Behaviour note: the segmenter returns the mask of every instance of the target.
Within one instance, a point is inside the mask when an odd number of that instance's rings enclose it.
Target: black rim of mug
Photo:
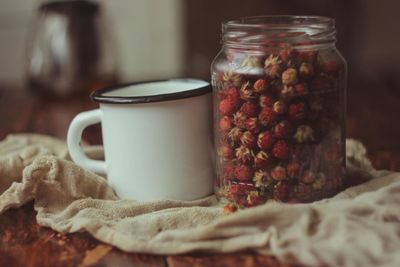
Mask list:
[[[90,94],[90,98],[94,101],[101,103],[116,104],[133,104],[154,102],[158,102],[175,100],[194,97],[204,95],[212,92],[211,86],[209,82],[203,80],[188,78],[178,78],[176,79],[154,80],[134,82],[119,84],[97,90]],[[104,93],[110,92],[125,87],[134,85],[151,83],[158,82],[167,82],[170,81],[188,81],[205,82],[208,84],[197,88],[185,91],[163,94],[144,96],[105,96]]]

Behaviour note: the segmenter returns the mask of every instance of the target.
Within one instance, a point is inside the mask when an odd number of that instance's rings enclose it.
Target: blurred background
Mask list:
[[[113,59],[115,77],[108,83],[190,76],[209,80],[209,65],[220,48],[221,22],[243,16],[277,14],[321,15],[335,18],[338,34],[337,46],[348,62],[348,106],[347,135],[361,140],[367,145],[368,149],[386,160],[391,160],[394,152],[400,155],[400,127],[397,123],[396,115],[400,113],[400,35],[399,31],[400,17],[397,13],[400,8],[400,2],[395,0],[368,1],[356,0],[252,0],[248,1],[232,0],[117,0],[113,1],[99,0],[94,2],[101,6],[103,25],[110,31],[106,36],[106,41],[113,41],[108,51]],[[7,93],[0,94],[3,102],[21,101],[27,97],[22,93],[27,91],[27,57],[33,44],[32,35],[37,29],[38,7],[45,1],[33,0],[0,0],[0,88]],[[70,106],[61,112],[55,107],[50,110],[59,114],[55,123],[63,126],[58,130],[46,131],[39,127],[24,128],[4,121],[2,134],[27,130],[48,133],[65,138],[65,129],[68,125],[70,117],[82,109],[92,108],[91,104],[86,104],[74,109]],[[38,109],[34,118],[41,127],[46,127],[43,117],[49,110],[41,115],[42,109]],[[11,113],[4,105],[0,107],[0,122],[6,120]],[[27,103],[34,111],[38,104]],[[99,82],[93,89],[104,84]],[[11,94],[10,90],[20,92]],[[27,117],[23,120],[29,120],[33,118]]]

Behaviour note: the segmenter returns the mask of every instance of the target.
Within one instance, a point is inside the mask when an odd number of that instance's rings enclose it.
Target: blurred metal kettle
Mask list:
[[[65,97],[78,94],[86,95],[97,88],[116,83],[118,78],[117,61],[114,39],[104,20],[99,4],[84,0],[65,0],[61,1],[53,1],[44,3],[39,6],[37,18],[32,28],[28,49],[27,78],[29,88],[41,94],[59,97]]]

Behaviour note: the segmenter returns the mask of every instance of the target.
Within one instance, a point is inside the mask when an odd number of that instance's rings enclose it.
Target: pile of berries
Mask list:
[[[217,172],[216,191],[218,196],[226,199],[231,203],[230,207],[249,207],[261,204],[271,199],[286,202],[306,202],[322,198],[334,193],[340,188],[344,162],[343,110],[344,84],[344,67],[338,59],[333,59],[329,51],[298,51],[294,49],[281,49],[264,56],[250,56],[238,51],[228,51],[224,59],[219,60],[225,64],[214,64],[212,79],[216,112],[215,133],[217,152]]]

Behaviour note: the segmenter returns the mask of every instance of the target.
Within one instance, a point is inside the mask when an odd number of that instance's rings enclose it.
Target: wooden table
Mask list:
[[[238,253],[224,254],[203,254],[199,253],[175,256],[161,256],[127,253],[98,241],[85,233],[79,233],[64,235],[47,228],[39,226],[36,222],[32,202],[21,208],[8,210],[0,216],[0,266],[110,266],[172,266],[177,267],[186,266],[293,266],[278,261],[273,257],[259,255],[246,251]],[[68,125],[75,114],[84,110],[95,108],[95,104],[90,102],[87,97],[78,97],[67,100],[58,101],[36,97],[25,90],[16,90],[0,87],[0,140],[10,133],[31,132],[47,134],[62,138],[65,138]],[[356,107],[350,108],[347,122],[348,136],[360,139],[373,148],[369,155],[378,168],[400,169],[400,154],[398,148],[390,149],[389,140],[397,140],[400,132],[400,127],[393,124],[388,116],[398,102],[386,102],[386,109],[378,109],[378,114],[366,113]],[[84,137],[91,143],[101,143],[100,126],[92,126],[84,132]],[[366,122],[370,123],[379,122],[381,127],[390,127],[391,131],[371,131],[361,123]],[[395,139],[387,134],[397,135]]]

